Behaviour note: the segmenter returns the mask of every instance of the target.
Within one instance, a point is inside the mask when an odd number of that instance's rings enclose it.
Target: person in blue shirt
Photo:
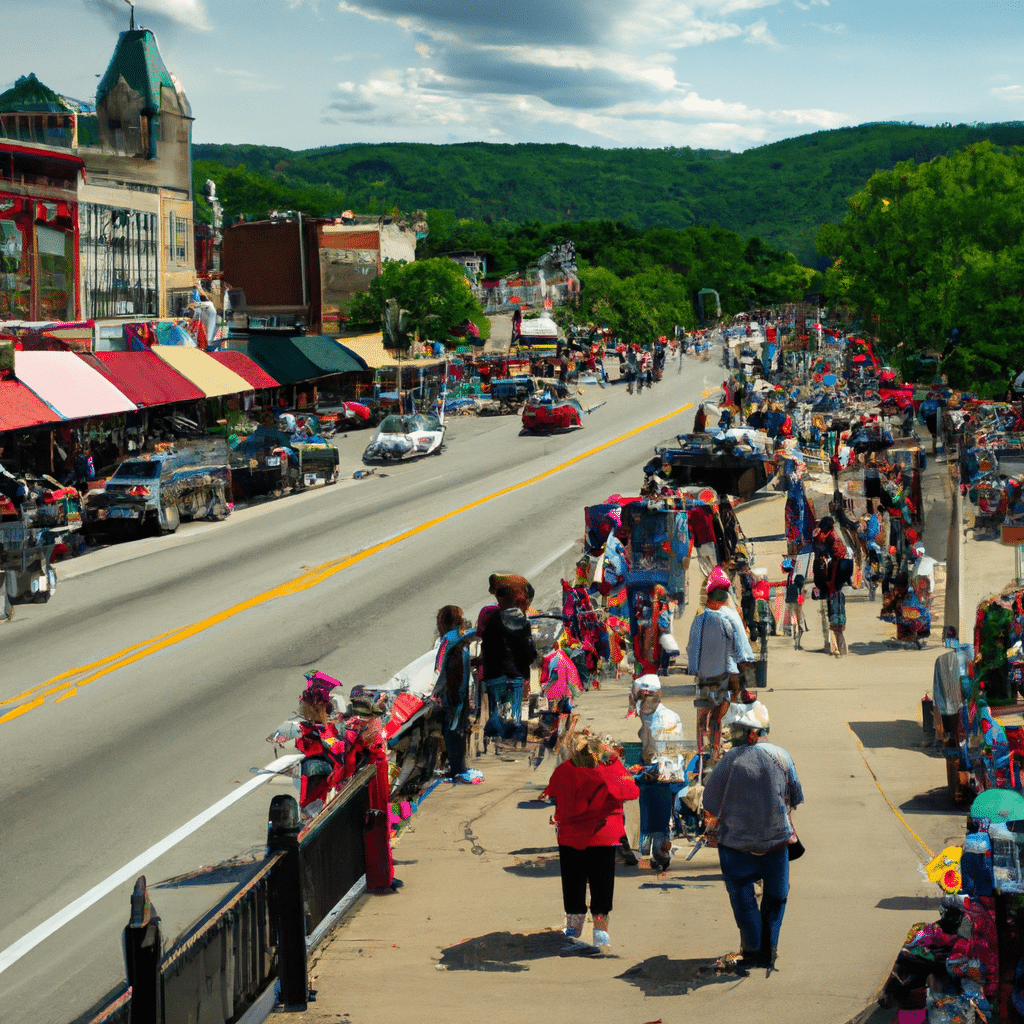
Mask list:
[[[765,740],[769,730],[768,711],[756,700],[730,727],[733,747],[722,757],[709,776],[702,797],[704,811],[718,819],[718,846],[720,866],[740,937],[740,952],[724,955],[718,963],[730,969],[774,968],[780,932],[789,890],[789,863],[794,849],[800,849],[791,818],[791,811],[803,802],[803,793],[792,758],[784,749]],[[755,885],[759,880],[762,884],[761,902],[758,906]]]

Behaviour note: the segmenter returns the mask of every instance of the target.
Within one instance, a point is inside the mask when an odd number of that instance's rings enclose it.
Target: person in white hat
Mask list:
[[[789,889],[790,847],[798,844],[789,813],[804,800],[793,760],[784,749],[763,739],[769,731],[769,715],[764,705],[757,700],[730,724],[733,747],[723,755],[708,777],[703,795],[704,811],[718,819],[718,850],[722,873],[740,935],[740,951],[720,958],[723,965],[731,968],[774,967],[780,931]],[[755,892],[755,882],[763,883],[760,907]]]

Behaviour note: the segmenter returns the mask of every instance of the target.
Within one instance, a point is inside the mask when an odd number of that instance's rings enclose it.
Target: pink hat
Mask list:
[[[731,584],[725,572],[721,566],[715,566],[708,577],[706,591],[709,595],[717,590],[727,590],[731,588]]]

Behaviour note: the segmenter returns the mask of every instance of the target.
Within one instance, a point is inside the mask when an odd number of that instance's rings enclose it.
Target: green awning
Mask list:
[[[291,384],[308,381],[335,374],[366,371],[367,367],[365,360],[326,335],[296,336],[267,335],[263,336],[250,336],[246,350],[248,355],[281,384]]]
[[[295,346],[291,337],[278,335],[250,336],[245,350],[249,357],[262,367],[276,380],[285,385],[311,380],[324,376],[324,372]]]
[[[323,335],[300,336],[290,339],[295,347],[310,361],[321,368],[324,374],[360,372],[368,368],[365,360],[334,339]]]

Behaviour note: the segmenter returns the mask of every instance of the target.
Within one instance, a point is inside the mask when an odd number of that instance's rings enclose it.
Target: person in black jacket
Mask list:
[[[484,730],[485,736],[508,738],[520,731],[524,679],[529,678],[530,668],[536,657],[531,624],[513,587],[498,585],[494,590],[498,606],[488,617],[480,632],[482,677],[488,696],[490,714]],[[504,704],[511,704],[510,717],[501,716]],[[529,597],[524,601],[529,608]]]

